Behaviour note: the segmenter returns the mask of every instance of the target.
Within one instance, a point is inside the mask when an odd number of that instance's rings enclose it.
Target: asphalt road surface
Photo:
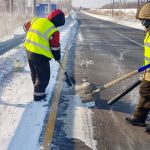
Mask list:
[[[93,104],[82,104],[79,97],[75,93],[73,88],[67,87],[64,82],[61,94],[59,104],[58,112],[52,141],[51,142],[51,149],[56,150],[89,150],[93,149],[102,150],[150,150],[150,135],[146,134],[143,127],[136,127],[126,124],[125,117],[130,116],[134,109],[136,101],[139,97],[138,92],[138,87],[131,92],[111,107],[107,105],[107,101],[112,97],[122,91],[126,87],[138,79],[138,75],[120,83],[111,88],[101,92],[100,99]],[[71,47],[68,55],[67,72],[75,77],[77,84],[87,81],[96,85],[102,85],[119,77],[139,67],[143,64],[143,40],[144,36],[143,31],[125,26],[91,17],[82,13],[78,13],[77,16],[79,25],[79,29],[77,35],[70,39]]]

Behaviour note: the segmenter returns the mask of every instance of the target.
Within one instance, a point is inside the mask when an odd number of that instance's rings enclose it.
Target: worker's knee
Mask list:
[[[150,99],[150,81],[148,81],[144,80],[141,85],[140,88],[139,92],[141,97],[148,97],[146,98]]]

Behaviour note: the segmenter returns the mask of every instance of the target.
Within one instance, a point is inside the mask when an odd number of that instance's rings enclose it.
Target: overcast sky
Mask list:
[[[72,0],[72,5],[76,7],[81,7],[79,6],[84,7],[94,8],[92,7],[97,8],[98,8],[102,6],[107,3],[111,3],[112,0]]]

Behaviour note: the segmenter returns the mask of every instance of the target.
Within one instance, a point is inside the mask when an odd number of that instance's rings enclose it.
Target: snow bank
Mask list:
[[[122,16],[121,18],[119,17],[120,18],[115,17],[102,15],[89,13],[84,11],[82,11],[83,13],[93,17],[95,17],[99,19],[110,21],[112,21],[112,22],[126,26],[127,26],[138,29],[143,30],[144,30],[144,28],[141,23],[141,21],[133,19],[135,20],[131,21],[131,19],[126,16]]]

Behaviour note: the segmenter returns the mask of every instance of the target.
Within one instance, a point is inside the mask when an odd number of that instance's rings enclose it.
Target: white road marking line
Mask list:
[[[143,45],[133,40],[128,37],[127,37],[120,33],[114,30],[113,30],[107,26],[106,25],[102,25],[105,27],[115,33],[125,38],[126,39],[127,39],[132,42],[142,47],[145,47]]]

